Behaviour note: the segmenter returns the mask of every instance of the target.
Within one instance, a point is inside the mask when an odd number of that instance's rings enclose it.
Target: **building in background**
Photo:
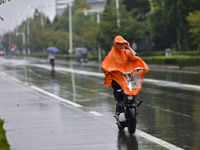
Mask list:
[[[65,8],[67,8],[68,3],[72,3],[75,1],[73,0],[55,0],[56,4],[56,15],[58,15],[58,16],[62,14]],[[102,12],[104,11],[104,7],[106,3],[106,0],[85,0],[91,5],[91,9],[94,9],[100,11],[98,12]]]
[[[67,8],[68,3],[72,2],[74,0],[55,0],[56,4],[55,7],[56,5],[56,16],[60,16],[63,12],[65,8]]]
[[[103,12],[104,10],[104,8],[106,4],[106,0],[87,0],[88,4],[89,2],[92,10],[93,9],[100,11],[98,12]]]

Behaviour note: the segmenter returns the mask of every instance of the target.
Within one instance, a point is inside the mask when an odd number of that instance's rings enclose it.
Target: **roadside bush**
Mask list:
[[[3,120],[0,119],[0,149],[3,150],[9,150],[9,148],[10,150],[9,145],[6,138],[5,131],[3,128],[3,124],[4,124]]]
[[[154,51],[156,52],[152,51],[147,51],[149,52],[138,52],[139,54],[139,56],[165,56],[165,51]]]
[[[88,61],[89,60],[97,61],[98,59],[98,57],[96,56],[89,55],[88,57]]]
[[[177,65],[181,68],[185,67],[186,66],[200,66],[200,56],[195,56],[197,57],[193,56],[195,57],[186,57],[178,58],[177,61]]]
[[[148,64],[159,64],[164,65],[165,63],[164,62],[164,58],[163,60],[162,56],[156,56],[152,57],[140,57]]]
[[[171,52],[172,56],[180,55],[195,56],[200,56],[200,51],[198,50],[183,51],[178,51],[172,50]],[[138,52],[140,56],[165,56],[165,51],[164,50],[162,51],[154,51],[142,52]]]
[[[74,58],[74,56],[73,55],[63,54],[56,54],[56,59],[70,60],[73,60]],[[48,55],[47,54],[47,56],[48,56]]]
[[[177,57],[175,56],[167,56],[169,57],[163,56],[153,56],[149,57],[141,57],[144,61],[150,64],[159,64],[163,65],[168,64],[174,65],[177,64]]]
[[[157,56],[145,57],[141,57],[145,62],[151,64],[168,65],[177,65],[181,68],[187,66],[200,66],[200,56],[188,56],[181,55],[177,56],[167,56],[169,57],[163,56]]]
[[[196,50],[192,50],[194,51],[172,51],[172,55],[181,55],[194,56],[200,56],[200,51]]]

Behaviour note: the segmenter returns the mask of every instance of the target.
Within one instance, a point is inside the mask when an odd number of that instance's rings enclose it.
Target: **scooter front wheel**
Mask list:
[[[131,134],[131,135],[135,133],[136,129],[136,110],[133,106],[133,108],[129,108],[128,113],[127,123],[128,127],[129,134]]]

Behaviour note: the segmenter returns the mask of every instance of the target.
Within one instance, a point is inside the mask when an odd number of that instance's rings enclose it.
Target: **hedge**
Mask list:
[[[180,55],[195,56],[200,56],[200,51],[198,50],[183,51],[178,51],[172,50],[171,52],[172,56],[176,55]],[[165,51],[164,50],[162,51],[152,51],[142,52],[138,52],[140,56],[165,56]]]
[[[200,66],[200,52],[198,51],[172,51],[172,56],[164,56],[164,52],[162,51],[158,52],[147,52],[139,54],[139,55],[146,63],[151,64],[169,65],[177,65],[181,67],[188,66]],[[56,54],[56,58],[59,59],[70,60],[75,59],[73,55],[61,54]],[[47,54],[45,55],[41,53],[32,53],[29,55],[25,55],[28,56],[33,57],[46,58],[46,60],[48,56]],[[88,58],[88,60],[93,60],[97,61],[98,59],[98,57],[97,56],[93,56],[89,55]],[[155,56],[146,56],[148,55],[152,54],[150,55],[157,55]],[[174,55],[176,54],[183,54],[181,55]],[[18,56],[22,56],[22,53],[21,55]]]
[[[200,66],[200,56],[190,56],[178,55],[180,56],[176,55],[178,56],[156,56],[144,57],[140,57],[147,63],[152,64],[169,65],[177,65],[182,68],[182,67],[187,66]]]

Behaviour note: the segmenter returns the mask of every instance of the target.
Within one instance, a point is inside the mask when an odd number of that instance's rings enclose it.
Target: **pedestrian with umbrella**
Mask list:
[[[54,70],[55,62],[55,53],[58,53],[60,51],[55,47],[49,47],[46,49],[49,53],[48,58],[50,60],[50,64],[52,68],[52,70]]]

